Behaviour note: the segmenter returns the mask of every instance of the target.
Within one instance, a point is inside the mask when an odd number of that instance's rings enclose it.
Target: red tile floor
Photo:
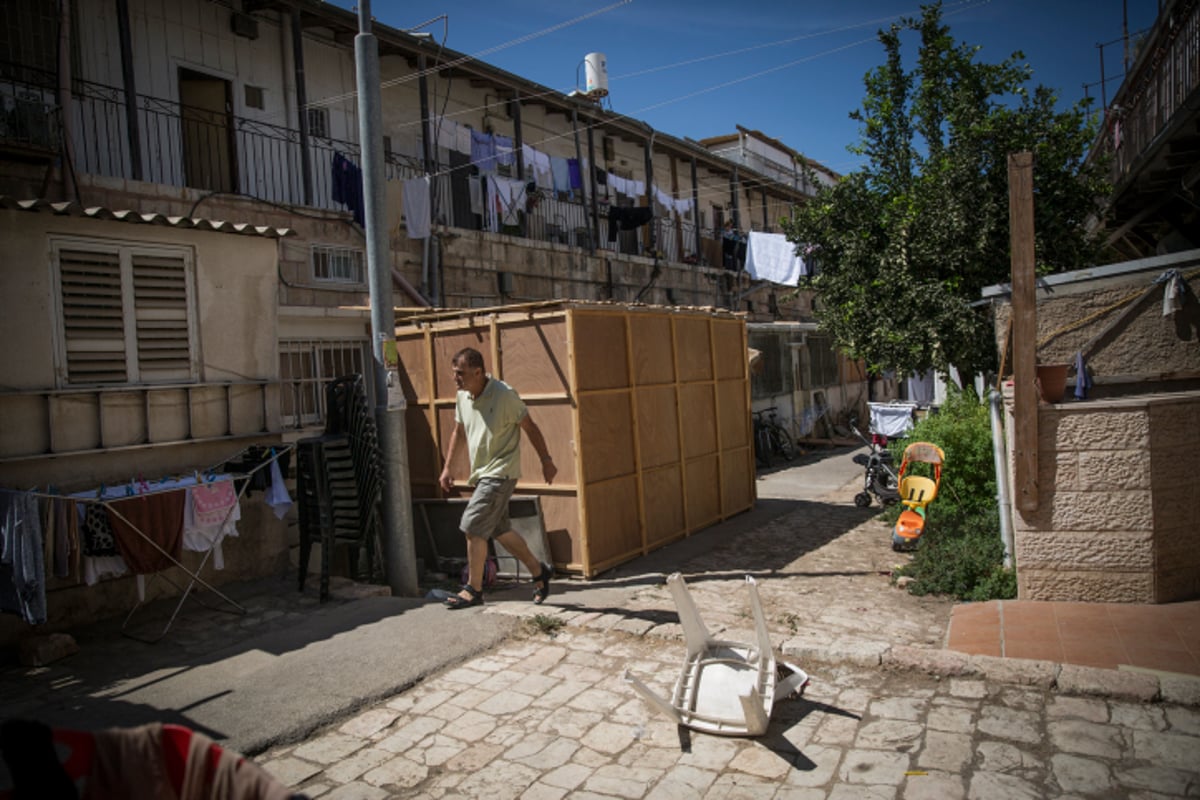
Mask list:
[[[1111,669],[1135,668],[1200,676],[1200,601],[1152,605],[1115,604],[1008,600],[955,605],[952,610],[947,648],[964,653],[1043,660]]]

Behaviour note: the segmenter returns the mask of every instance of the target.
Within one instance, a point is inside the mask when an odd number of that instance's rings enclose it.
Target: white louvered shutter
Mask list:
[[[122,383],[128,380],[126,344],[120,258],[117,253],[111,253],[62,250],[59,257],[66,357],[67,381],[72,384],[103,383]]]
[[[193,375],[188,318],[187,272],[184,260],[177,257],[140,254],[135,252],[132,257],[132,274],[138,373],[140,380],[150,382],[187,380]]]

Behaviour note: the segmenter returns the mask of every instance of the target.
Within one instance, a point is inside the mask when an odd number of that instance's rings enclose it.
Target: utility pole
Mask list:
[[[386,576],[393,595],[418,596],[418,589],[405,423],[406,405],[399,378],[395,354],[395,321],[386,212],[378,44],[371,32],[370,0],[358,0],[359,30],[355,43],[360,139],[364,191],[366,246],[370,295],[375,415],[383,464],[382,508],[384,528],[383,545]]]

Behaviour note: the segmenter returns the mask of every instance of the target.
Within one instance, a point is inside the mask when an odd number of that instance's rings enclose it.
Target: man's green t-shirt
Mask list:
[[[467,483],[474,485],[483,477],[520,479],[520,423],[527,413],[526,407],[516,391],[500,380],[488,376],[487,384],[478,397],[473,399],[468,391],[457,391],[455,418],[465,429],[472,471]]]

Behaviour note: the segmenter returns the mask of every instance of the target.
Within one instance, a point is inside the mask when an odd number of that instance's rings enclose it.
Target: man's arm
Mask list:
[[[520,421],[520,426],[524,431],[538,454],[542,467],[543,476],[546,483],[551,484],[558,471],[549,453],[543,434],[528,412]]]
[[[443,492],[449,493],[453,486],[453,480],[450,469],[452,460],[455,454],[459,439],[465,437],[465,429],[460,421],[452,431],[449,440],[445,457],[444,466],[439,479],[439,483]]]

